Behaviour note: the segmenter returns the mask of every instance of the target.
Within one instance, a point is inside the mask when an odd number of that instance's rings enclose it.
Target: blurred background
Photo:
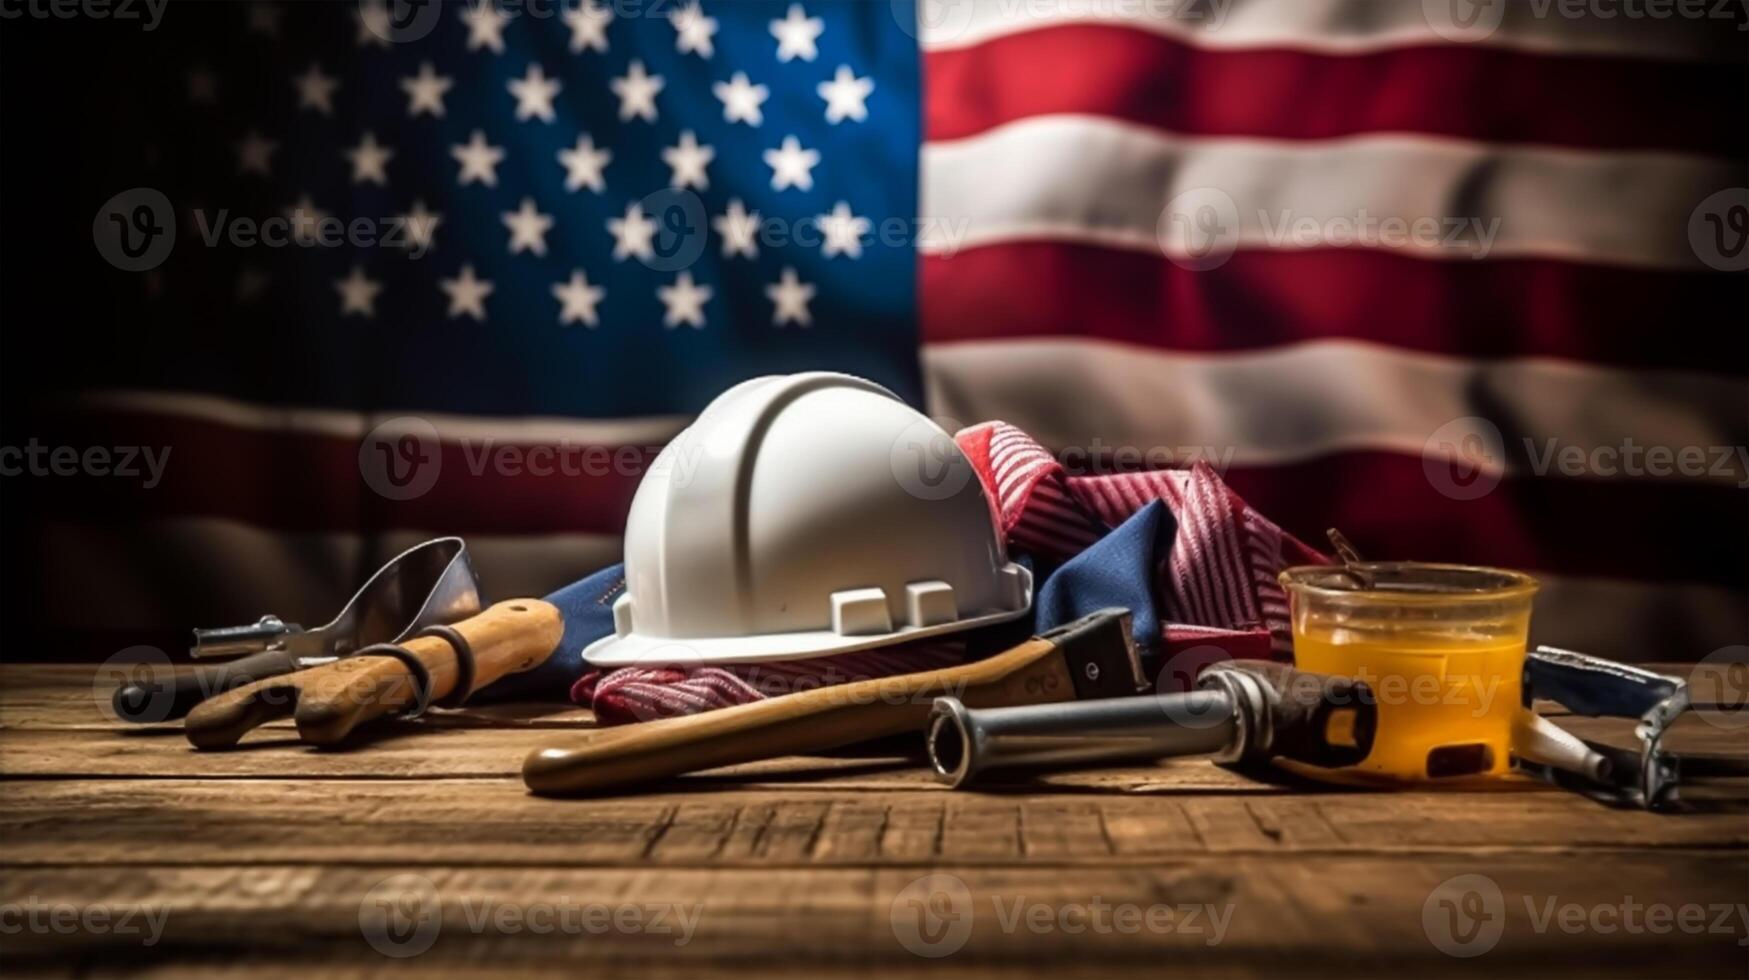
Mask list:
[[[266,613],[317,626],[385,559],[434,534],[464,534],[492,598],[543,593],[617,559],[625,508],[650,458],[698,410],[732,383],[762,374],[829,368],[870,377],[954,427],[1001,418],[1051,447],[1070,475],[1206,462],[1260,512],[1314,545],[1339,526],[1367,556],[1512,565],[1543,579],[1535,638],[1626,659],[1694,660],[1749,638],[1749,14],[1741,4],[1405,0],[805,0],[430,2],[4,2],[0,6],[0,487],[9,660],[101,658],[140,643],[180,653],[190,627],[244,623]]]

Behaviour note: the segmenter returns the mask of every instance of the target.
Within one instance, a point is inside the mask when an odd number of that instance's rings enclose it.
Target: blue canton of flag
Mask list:
[[[288,218],[303,248],[239,250],[233,273],[241,307],[261,329],[277,331],[274,356],[325,367],[300,378],[294,401],[357,408],[363,389],[370,404],[462,413],[606,418],[696,412],[712,394],[750,375],[833,368],[872,377],[919,403],[914,251],[919,135],[918,55],[905,4],[627,0],[422,4],[367,2],[219,7],[218,16],[247,18],[248,29],[220,50],[192,52],[188,112],[224,110],[236,132],[210,128],[219,165],[189,190],[203,234],[223,234],[221,212]],[[201,371],[202,354],[194,351],[179,371]]]

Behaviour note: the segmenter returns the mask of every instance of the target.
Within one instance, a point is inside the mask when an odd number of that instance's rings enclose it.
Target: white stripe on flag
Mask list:
[[[573,419],[542,417],[498,418],[400,410],[383,410],[370,413],[318,408],[269,406],[220,397],[183,392],[116,389],[87,391],[71,398],[69,404],[76,408],[178,417],[214,423],[241,429],[360,438],[376,426],[400,417],[414,417],[430,424],[442,440],[454,442],[491,440],[502,443],[561,444],[588,446],[663,446],[690,421],[685,416],[656,416],[615,419]]]
[[[1427,258],[1470,261],[1479,258],[1534,257],[1661,268],[1705,269],[1689,243],[1691,212],[1711,194],[1742,183],[1740,168],[1729,161],[1662,153],[1598,152],[1499,146],[1422,136],[1382,135],[1311,142],[1179,136],[1095,116],[1053,115],[1020,120],[965,139],[924,144],[921,170],[922,252],[936,254],[1014,240],[1064,240],[1185,256],[1191,248],[1261,248],[1374,247]]]
[[[919,35],[925,51],[968,47],[1007,35],[1069,24],[1100,24],[1145,30],[1208,49],[1276,48],[1328,54],[1356,54],[1402,47],[1464,43],[1561,55],[1607,55],[1676,60],[1729,60],[1741,57],[1741,39],[1731,18],[1744,16],[1740,0],[1697,0],[1665,5],[1612,2],[1576,5],[1567,0],[921,0],[918,6]]]
[[[1749,478],[1741,447],[1749,440],[1742,406],[1749,401],[1749,381],[1681,372],[1631,371],[1547,360],[1467,360],[1348,341],[1320,341],[1257,351],[1215,354],[1172,353],[1087,339],[960,342],[924,348],[930,411],[958,418],[985,418],[996,412],[1047,446],[1114,449],[1169,450],[1178,463],[1198,455],[1220,466],[1294,463],[1345,450],[1387,450],[1419,455],[1440,450],[1428,442],[1447,423],[1479,415],[1510,421],[1514,429],[1488,448],[1492,457],[1524,458],[1522,439],[1531,439],[1537,460],[1546,457],[1550,443],[1570,457],[1575,446],[1590,459],[1627,446],[1703,447],[1707,471],[1691,479],[1733,485]]]

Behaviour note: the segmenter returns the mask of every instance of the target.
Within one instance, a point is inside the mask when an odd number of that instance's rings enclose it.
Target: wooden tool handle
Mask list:
[[[382,656],[349,657],[313,668],[252,683],[213,697],[195,707],[184,722],[188,740],[200,749],[232,747],[246,732],[278,718],[294,717],[303,742],[327,746],[342,740],[362,722],[412,706],[416,697],[412,673],[399,659]],[[474,653],[476,690],[509,673],[532,668],[551,656],[563,634],[563,623],[558,609],[542,600],[524,599],[501,602],[452,628],[465,637]],[[429,670],[434,702],[453,693],[459,678],[457,655],[447,640],[433,636],[412,639],[401,644]]]
[[[300,671],[256,681],[214,696],[195,705],[184,720],[185,735],[194,746],[203,749],[231,748],[248,732],[269,722],[291,716],[298,700]]]
[[[414,678],[406,665],[394,657],[366,655],[346,658],[312,672],[304,683],[294,718],[303,742],[326,746],[344,740],[359,724],[412,707],[417,697]],[[549,603],[531,598],[503,601],[452,627],[466,639],[474,655],[473,689],[479,689],[508,674],[533,668],[553,654],[563,634],[561,612]],[[427,635],[400,644],[424,665],[430,674],[433,703],[453,694],[460,676],[456,651],[445,638]]]
[[[596,731],[574,746],[537,749],[526,758],[523,771],[526,786],[538,793],[578,793],[611,790],[691,772],[791,754],[823,751],[861,741],[922,729],[935,696],[950,694],[973,706],[1043,703],[1074,698],[1074,686],[1057,645],[1047,640],[1033,639],[991,658],[960,666],[820,688],[709,712]]]

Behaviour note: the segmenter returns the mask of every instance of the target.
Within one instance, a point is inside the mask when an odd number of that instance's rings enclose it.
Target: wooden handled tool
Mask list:
[[[249,731],[272,720],[293,716],[302,742],[328,746],[344,740],[359,724],[424,703],[456,702],[509,673],[530,669],[550,657],[562,637],[563,625],[559,609],[536,598],[503,601],[451,627],[432,627],[401,644],[382,644],[320,666],[247,684],[198,704],[187,716],[184,727],[189,741],[199,748],[229,748]]]
[[[559,794],[618,790],[675,775],[792,754],[824,751],[853,743],[922,729],[935,696],[952,694],[971,706],[987,707],[1133,695],[1147,688],[1131,636],[1128,610],[1107,609],[1078,620],[984,660],[948,668],[827,687],[695,715],[598,730],[576,745],[538,749],[526,758],[523,771],[525,784],[536,793]]]

